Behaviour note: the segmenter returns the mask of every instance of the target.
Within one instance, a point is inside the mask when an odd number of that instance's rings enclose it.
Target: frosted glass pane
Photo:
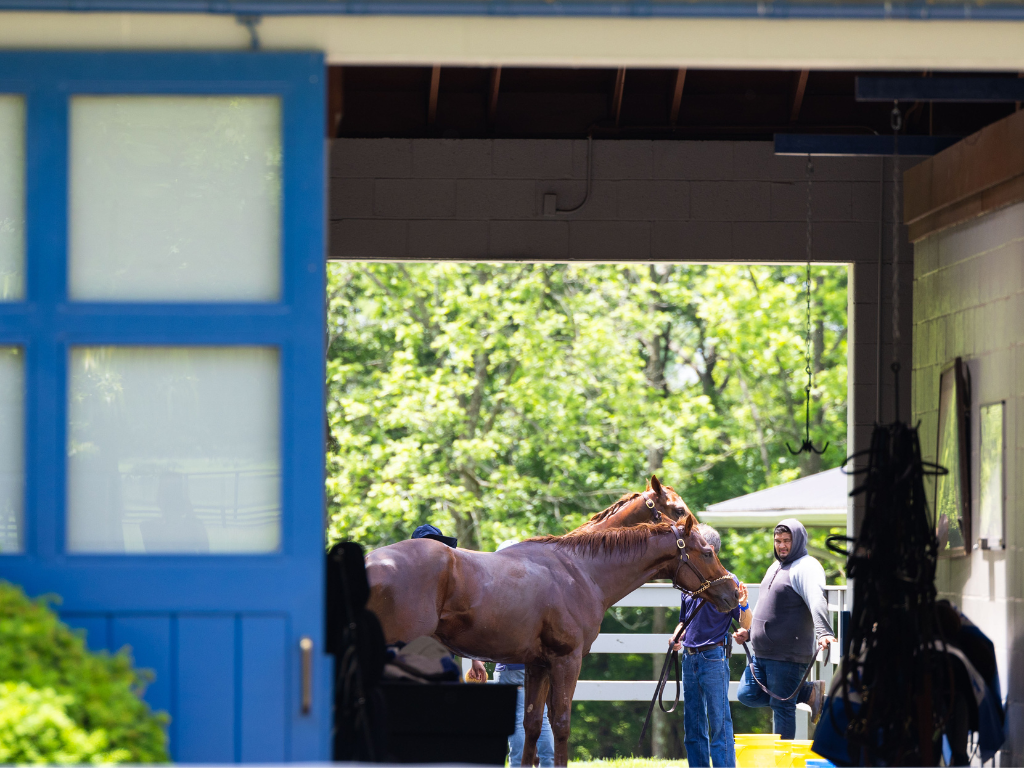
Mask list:
[[[281,523],[279,418],[279,356],[275,349],[251,347],[202,348],[82,347],[73,349],[70,360],[67,519],[67,550],[82,553],[265,553],[279,550]]]
[[[23,551],[23,510],[24,464],[23,455],[24,436],[23,422],[24,387],[23,354],[18,348],[0,347],[0,554],[9,554]]]
[[[21,96],[0,95],[0,301],[18,300],[24,297],[25,204],[24,199],[25,167],[25,119],[24,100]]]
[[[278,97],[73,96],[70,109],[70,218],[69,295],[76,300],[129,301],[276,301],[280,294],[281,115]]]

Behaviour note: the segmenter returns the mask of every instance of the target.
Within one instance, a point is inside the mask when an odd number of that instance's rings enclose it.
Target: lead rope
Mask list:
[[[815,656],[808,665],[800,681],[793,692],[788,697],[782,697],[774,693],[758,680],[755,673],[753,665],[753,656],[747,642],[743,642],[742,645],[747,658],[748,669],[751,677],[758,686],[767,694],[772,698],[781,701],[788,701],[797,695],[806,681],[821,650],[819,649],[815,651]],[[738,627],[742,628],[736,622],[733,618],[733,622]]]
[[[674,712],[679,703],[681,690],[680,677],[679,652],[672,648],[679,641],[686,629],[706,604],[706,601],[702,601],[697,609],[688,617],[678,624],[670,640],[656,690],[650,704],[637,744],[637,751],[639,752],[654,709],[656,701],[661,709],[665,714]],[[667,683],[670,662],[674,664],[675,669],[676,687],[675,697],[671,708],[666,710],[662,698],[663,691]]]

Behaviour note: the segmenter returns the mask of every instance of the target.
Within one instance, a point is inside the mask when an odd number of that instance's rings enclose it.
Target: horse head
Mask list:
[[[642,523],[655,523],[663,521],[677,522],[686,516],[692,514],[683,500],[671,487],[662,485],[656,476],[653,474],[643,493],[625,496],[606,510],[594,516],[585,526],[592,531],[629,527]]]
[[[690,513],[676,525],[672,525],[680,555],[665,571],[671,571],[670,577],[676,588],[706,600],[723,614],[738,606],[739,594],[737,586],[731,574],[724,568],[711,545],[707,543],[695,526],[696,518]]]
[[[652,511],[652,517],[654,522],[658,521],[658,516],[653,513],[654,511],[667,518],[672,522],[678,522],[686,516],[693,516],[685,502],[672,487],[662,485],[656,475],[652,475],[645,491],[641,496],[645,501],[645,506]]]

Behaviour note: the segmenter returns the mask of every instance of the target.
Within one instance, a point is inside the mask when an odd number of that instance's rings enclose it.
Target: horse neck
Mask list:
[[[652,536],[649,541],[645,552],[638,556],[630,556],[618,551],[602,551],[593,556],[586,556],[579,559],[578,567],[586,573],[601,591],[605,610],[641,586],[657,576],[678,557],[678,549],[675,536],[666,532]]]
[[[629,501],[620,509],[606,518],[593,524],[592,530],[604,530],[609,528],[628,527],[640,522],[648,522],[651,517],[643,501],[642,495]]]

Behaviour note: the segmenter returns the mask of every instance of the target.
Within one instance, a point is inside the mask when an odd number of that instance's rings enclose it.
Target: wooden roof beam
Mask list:
[[[796,83],[793,95],[790,117],[790,122],[797,122],[805,94],[809,71],[805,69],[800,71],[797,77]]]
[[[612,106],[612,112],[614,119],[615,126],[618,127],[620,120],[626,70],[625,68],[619,68],[616,73],[613,93]]]
[[[436,121],[437,107],[441,67],[439,65],[432,67],[429,94],[427,121],[429,125],[434,125]]]
[[[674,127],[678,121],[686,75],[686,68],[679,68],[675,76],[670,113],[670,125]]]
[[[488,124],[493,128],[496,123],[497,110],[501,75],[502,70],[501,66],[493,67],[490,74],[488,106]]]

